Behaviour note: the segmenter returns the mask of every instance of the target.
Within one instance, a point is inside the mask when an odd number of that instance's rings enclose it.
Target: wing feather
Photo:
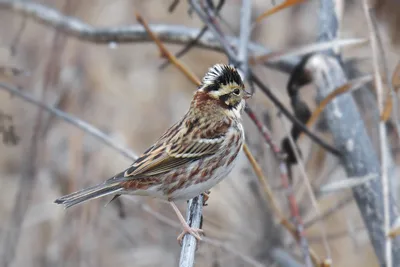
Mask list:
[[[171,127],[170,130],[176,131],[175,133],[168,132],[164,134],[162,138],[135,161],[123,174],[122,179],[143,178],[158,175],[172,170],[205,157],[215,154],[221,147],[225,139],[225,135],[227,131],[228,127],[226,123],[210,129],[213,129],[207,133],[207,138],[203,135],[193,134],[195,126],[190,127],[191,131],[185,130],[177,131],[177,127]]]

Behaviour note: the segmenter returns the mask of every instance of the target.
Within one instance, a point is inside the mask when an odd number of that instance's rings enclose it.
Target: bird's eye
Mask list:
[[[233,93],[233,94],[238,95],[240,95],[240,88],[239,90],[238,88],[234,90]]]

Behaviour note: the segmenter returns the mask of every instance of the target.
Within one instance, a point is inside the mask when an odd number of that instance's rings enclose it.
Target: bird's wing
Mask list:
[[[229,126],[225,124],[220,124],[215,127],[211,127],[205,132],[197,127],[196,126],[188,127],[174,131],[174,126],[170,128],[162,138],[146,151],[124,172],[123,178],[127,179],[136,178],[143,178],[158,175],[180,167],[186,164],[214,154],[220,149],[225,137],[225,135]]]

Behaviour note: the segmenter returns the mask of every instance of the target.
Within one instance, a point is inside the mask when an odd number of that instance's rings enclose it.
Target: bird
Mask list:
[[[244,129],[242,123],[242,117],[246,104],[246,100],[253,95],[246,91],[243,81],[238,71],[234,66],[226,64],[216,64],[208,70],[194,94],[188,110],[184,116],[167,130],[155,143],[146,150],[126,169],[101,183],[56,199],[54,203],[61,204],[66,208],[94,199],[109,195],[114,195],[113,199],[121,195],[136,195],[153,197],[168,201],[171,205],[183,227],[183,231],[177,239],[181,242],[185,234],[192,234],[197,240],[201,240],[202,229],[190,227],[177,207],[175,201],[188,200],[208,191],[226,177],[232,170],[245,141]]]

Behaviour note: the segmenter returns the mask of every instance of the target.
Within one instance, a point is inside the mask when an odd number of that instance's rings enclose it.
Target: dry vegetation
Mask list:
[[[99,199],[66,211],[52,202],[58,197],[88,185],[100,182],[126,167],[130,161],[93,137],[47,113],[5,92],[0,92],[0,112],[11,115],[19,141],[18,145],[0,144],[0,237],[2,264],[5,258],[12,259],[10,266],[66,266],[136,266],[177,266],[180,248],[175,239],[180,230],[174,213],[167,203],[144,197],[121,198],[126,217],[120,218],[117,202],[104,207],[110,199]],[[29,72],[29,76],[2,77],[2,81],[6,80],[47,103],[84,120],[104,131],[114,139],[140,153],[185,112],[196,87],[172,65],[161,71],[157,68],[163,61],[155,44],[151,43],[114,44],[106,45],[80,41],[11,12],[0,9],[0,66],[14,66]],[[272,257],[275,248],[283,249],[301,261],[301,253],[296,242],[280,224],[272,213],[247,158],[241,154],[238,165],[228,178],[212,190],[204,215],[203,226],[209,240],[200,244],[196,256],[196,266],[251,266],[258,262],[260,266],[277,266]],[[96,26],[113,26],[137,24],[134,13],[138,12],[150,23],[178,24],[199,28],[203,25],[196,16],[188,16],[188,3],[183,0],[172,14],[167,11],[171,1],[79,0],[45,1],[41,3]],[[323,212],[341,202],[347,203],[323,221],[334,266],[377,266],[378,263],[357,207],[353,200],[351,190],[347,189],[325,196],[317,194],[319,209]],[[284,10],[259,23],[252,33],[252,40],[262,44],[273,50],[281,50],[315,42],[317,27],[317,1],[309,1]],[[315,190],[326,183],[345,178],[346,174],[337,159],[306,138],[302,138],[300,144],[307,174]],[[262,167],[285,215],[290,217],[287,201],[282,188],[276,160],[251,121],[246,116],[245,123],[249,148]],[[280,144],[291,124],[277,114],[279,110],[258,90],[250,103],[257,114],[270,129],[276,143]],[[346,1],[341,37],[369,37],[361,1]],[[212,64],[228,61],[223,53],[194,48],[181,60],[200,78]],[[303,221],[307,223],[316,216],[299,167],[293,168],[295,196],[300,206]],[[285,88],[289,75],[256,65],[255,69],[280,100],[290,107]],[[239,17],[241,1],[227,1],[221,14],[230,26],[225,29],[231,36],[239,33]],[[379,147],[377,131],[367,94],[356,92],[356,97],[374,144]],[[315,223],[305,230],[310,245],[322,259],[328,256],[322,241],[320,224]],[[363,72],[372,73],[369,45],[343,50],[347,57],[365,58],[356,66]],[[398,51],[388,32],[381,31],[390,72],[398,62]],[[315,107],[315,87],[310,86],[300,92],[313,111]],[[399,163],[399,140],[393,131],[389,131],[394,163]],[[253,1],[253,18],[272,6],[270,1]],[[13,232],[18,240],[15,244],[2,242]],[[323,139],[331,143],[330,133],[320,132]],[[172,52],[178,51],[182,46],[167,45]],[[397,182],[393,180],[393,193],[397,193]],[[185,203],[179,204],[183,211]]]

